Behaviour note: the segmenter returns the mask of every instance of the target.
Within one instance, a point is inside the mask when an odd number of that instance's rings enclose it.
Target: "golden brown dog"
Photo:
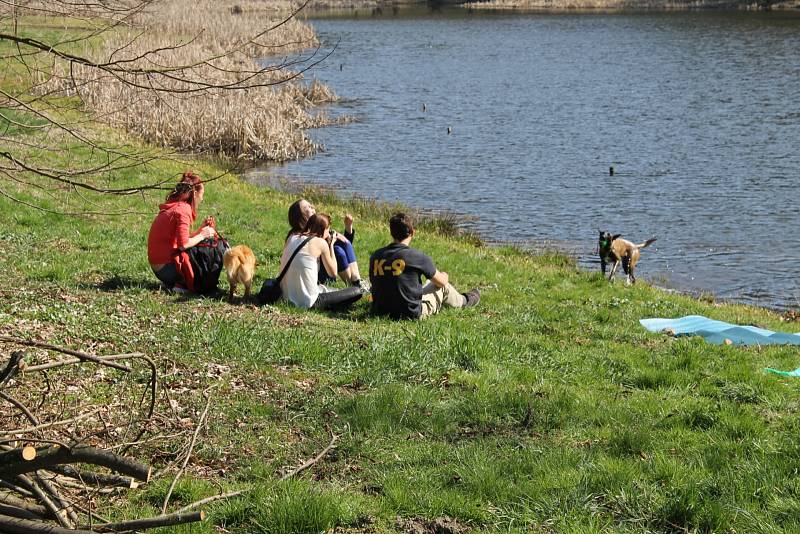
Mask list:
[[[635,244],[627,240],[621,238],[621,234],[612,235],[608,232],[599,231],[599,250],[602,272],[605,276],[607,263],[614,262],[609,276],[607,280],[611,281],[620,263],[622,263],[624,272],[627,276],[627,284],[635,283],[635,279],[634,270],[640,256],[639,250],[648,246],[652,243],[656,241],[656,238],[651,238],[640,244]]]
[[[256,266],[256,259],[251,249],[245,245],[237,245],[226,251],[223,257],[223,262],[229,283],[229,301],[232,301],[238,283],[242,283],[245,287],[245,298],[250,298],[251,286]]]

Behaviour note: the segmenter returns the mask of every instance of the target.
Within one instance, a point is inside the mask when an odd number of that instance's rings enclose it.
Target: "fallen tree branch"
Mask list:
[[[22,499],[16,497],[10,493],[0,492],[0,504],[11,506],[22,509],[30,513],[38,516],[45,517],[48,515],[47,509],[43,506],[28,502]],[[4,512],[0,512],[1,515]]]
[[[177,513],[149,518],[94,525],[91,527],[98,532],[119,532],[141,530],[152,528],[169,526],[204,521],[205,519],[205,513],[201,511],[197,512],[185,513]]]
[[[52,498],[54,503],[59,507],[59,511],[66,513],[72,527],[78,523],[79,519],[74,509],[67,499],[62,496],[60,492],[51,481],[42,476],[42,473],[36,472],[31,478]]]
[[[63,528],[51,524],[11,517],[6,515],[0,515],[0,532],[11,534],[96,534],[95,531]]]
[[[42,488],[38,484],[28,477],[24,475],[18,475],[16,478],[21,484],[32,492],[36,497],[56,519],[62,527],[69,529],[75,528],[67,515],[66,511],[60,508]]]
[[[22,402],[9,395],[2,391],[0,391],[0,397],[16,407],[25,415],[32,424],[36,425],[40,424],[38,420]]]
[[[71,355],[83,360],[88,361],[102,365],[109,366],[127,372],[132,371],[129,367],[110,361],[106,361],[99,357],[91,355],[85,353],[40,342],[33,341],[7,336],[0,336],[0,342],[10,343],[46,349]]]
[[[19,363],[25,354],[21,351],[13,351],[11,356],[4,369],[0,373],[0,388],[19,371]]]
[[[14,484],[0,478],[0,487],[26,497],[31,498],[35,497],[30,491],[16,484]]]
[[[119,475],[98,473],[83,470],[79,470],[70,466],[65,465],[51,467],[50,470],[66,477],[79,480],[87,484],[120,487],[132,489],[138,487],[138,483],[134,478]]]
[[[45,519],[45,516],[34,513],[25,508],[21,508],[0,502],[0,515],[5,515],[22,519],[26,519],[36,521],[41,521]]]
[[[33,460],[27,461],[23,460],[19,449],[0,453],[0,478],[10,479],[14,476],[35,471],[41,469],[49,469],[58,465],[76,463],[84,463],[102,466],[145,482],[149,481],[151,474],[151,468],[134,460],[106,451],[87,446],[78,446],[68,449],[58,446],[37,448],[37,455]]]

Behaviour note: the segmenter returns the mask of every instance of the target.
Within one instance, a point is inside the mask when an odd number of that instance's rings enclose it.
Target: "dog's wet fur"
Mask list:
[[[635,283],[636,280],[634,272],[640,256],[640,250],[655,242],[657,238],[651,238],[640,244],[635,244],[630,241],[621,238],[621,234],[612,234],[608,232],[599,231],[599,238],[598,249],[600,257],[602,273],[605,277],[607,264],[611,263],[612,265],[608,280],[612,280],[621,262],[623,270],[627,277],[627,284]]]
[[[237,245],[226,251],[223,257],[223,262],[229,283],[229,291],[228,300],[232,301],[238,283],[242,283],[245,287],[245,293],[244,298],[249,299],[251,292],[251,286],[257,263],[254,255],[251,249],[245,245]]]

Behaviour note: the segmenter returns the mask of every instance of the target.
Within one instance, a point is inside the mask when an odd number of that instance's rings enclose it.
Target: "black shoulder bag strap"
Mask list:
[[[283,269],[280,273],[276,279],[276,284],[279,284],[286,273],[291,264],[295,257],[298,253],[314,236],[310,236],[304,240],[293,252]]]

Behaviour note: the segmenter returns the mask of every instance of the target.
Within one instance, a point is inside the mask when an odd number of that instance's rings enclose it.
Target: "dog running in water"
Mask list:
[[[234,294],[238,283],[242,283],[245,287],[245,299],[250,298],[251,286],[256,266],[256,259],[251,249],[245,245],[237,245],[226,251],[223,257],[223,262],[229,283],[229,301],[233,300]]]
[[[608,279],[611,282],[620,263],[622,263],[624,273],[627,275],[627,283],[631,284],[636,282],[634,271],[640,256],[640,249],[644,248],[656,241],[656,238],[651,238],[640,244],[635,244],[627,240],[621,238],[621,234],[612,235],[608,232],[599,231],[599,244],[598,248],[600,257],[602,274],[605,276],[606,272],[606,267],[608,263],[613,263]]]

